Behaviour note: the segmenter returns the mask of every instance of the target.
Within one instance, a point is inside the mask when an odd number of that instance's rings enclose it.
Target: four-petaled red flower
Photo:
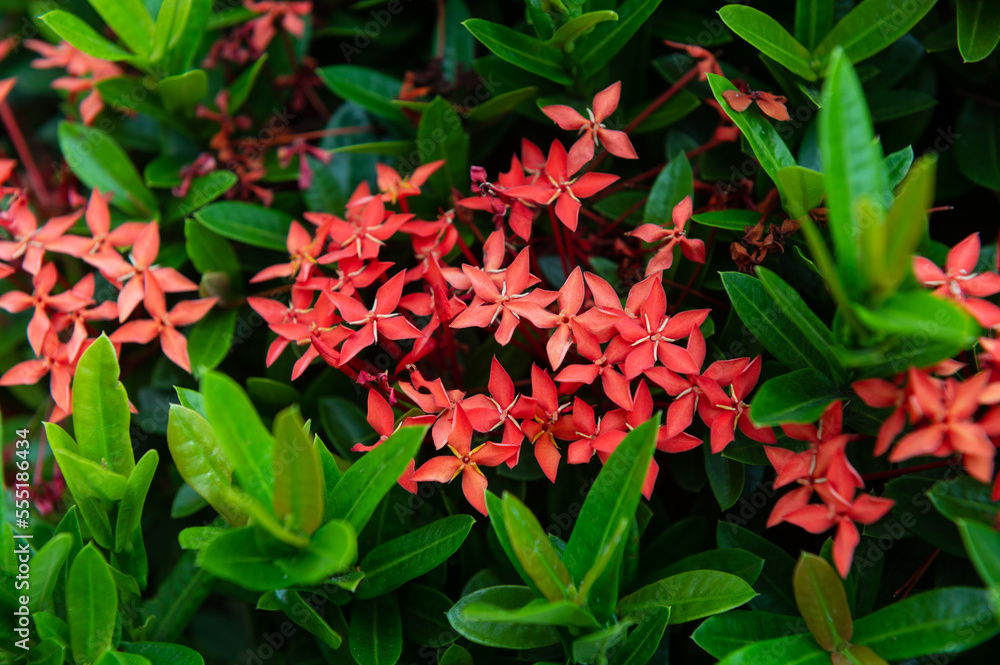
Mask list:
[[[588,108],[586,118],[570,106],[562,105],[551,105],[540,108],[545,114],[563,129],[577,131],[582,135],[571,148],[568,155],[568,165],[570,173],[575,173],[594,157],[595,147],[600,143],[613,155],[628,159],[638,159],[634,148],[626,133],[622,131],[607,129],[604,122],[617,109],[620,97],[621,85],[620,80],[595,95],[592,108]]]

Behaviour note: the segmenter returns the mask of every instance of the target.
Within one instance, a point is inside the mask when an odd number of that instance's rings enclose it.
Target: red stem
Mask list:
[[[557,250],[561,260],[565,275],[569,276],[569,262],[565,251],[563,247],[562,236],[559,226],[561,225],[556,216],[553,207],[549,206],[547,209]]]
[[[45,181],[34,159],[30,149],[21,131],[14,115],[6,101],[0,103],[0,118],[5,126],[16,151],[27,173],[32,188],[44,207],[49,208],[51,204],[51,196],[46,186]]]
[[[867,474],[862,474],[862,479],[866,482],[872,482],[884,480],[922,471],[948,467],[954,463],[950,459],[945,461],[935,462],[907,467],[893,469],[886,471]]]

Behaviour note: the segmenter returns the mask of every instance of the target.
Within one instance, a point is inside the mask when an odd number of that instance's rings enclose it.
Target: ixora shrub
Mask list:
[[[55,6],[9,0],[0,57],[0,365],[5,517],[0,529],[0,663],[330,663],[334,665],[541,665],[995,663],[1000,629],[1000,304],[994,201],[1000,188],[999,7],[987,0],[817,0],[751,5],[704,2],[530,0],[520,3],[153,0],[68,0]]]

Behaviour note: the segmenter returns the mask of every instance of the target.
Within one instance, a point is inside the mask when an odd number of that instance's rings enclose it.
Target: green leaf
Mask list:
[[[143,658],[152,665],[204,665],[204,661],[201,655],[192,649],[178,644],[150,642],[145,641],[141,642],[122,642],[119,646],[120,651],[130,654],[134,654]]]
[[[821,40],[830,30],[834,24],[835,0],[797,0],[795,12],[795,38],[808,50],[814,49]]]
[[[351,523],[356,532],[360,533],[385,495],[396,483],[416,453],[426,433],[426,427],[402,427],[387,440],[371,451],[366,453],[345,472],[329,497],[332,514]]]
[[[777,638],[755,643],[729,654],[718,662],[717,665],[829,665],[831,658],[829,653],[818,646],[810,634]]]
[[[573,48],[573,43],[576,38],[591,31],[599,23],[618,20],[618,14],[608,10],[587,12],[569,20],[557,29],[551,38],[546,41],[547,45],[571,52]]]
[[[780,190],[789,212],[794,218],[800,218],[811,210],[820,206],[826,192],[823,177],[821,173],[799,166],[782,167],[778,172],[776,183]]]
[[[117,596],[113,578],[106,562],[93,543],[82,549],[71,565],[67,582],[66,599],[66,617],[69,625],[72,651],[76,664],[93,663],[103,652],[111,647],[117,613]]]
[[[761,611],[733,611],[706,619],[693,633],[691,637],[696,643],[714,657],[720,659],[735,651],[755,643],[805,632],[809,629],[800,617],[780,615]]]
[[[471,34],[461,26],[461,22],[471,17],[469,9],[463,0],[447,0],[444,7],[444,17],[435,28],[433,39],[436,45],[441,37],[438,33],[438,26],[444,29],[441,65],[446,80],[456,81],[460,71],[460,66],[467,67],[473,61],[475,53],[475,40]]]
[[[146,57],[150,55],[150,49],[154,33],[154,26],[152,18],[141,0],[88,0],[101,17],[133,53]]]
[[[289,586],[291,581],[286,571],[277,565],[267,553],[261,552],[255,532],[255,527],[243,527],[224,531],[219,534],[198,552],[198,564],[211,575],[227,580],[252,591],[271,591]]]
[[[796,601],[801,613],[807,624],[811,633],[821,647],[829,651],[839,650],[844,644],[850,642],[853,632],[852,620],[843,583],[834,568],[823,558],[804,552],[796,565],[793,581]]]
[[[459,634],[475,643],[498,648],[528,649],[546,646],[560,642],[559,633],[552,626],[503,623],[477,620],[466,615],[465,608],[471,605],[485,604],[508,610],[516,610],[523,607],[536,598],[535,593],[526,587],[516,586],[496,586],[476,591],[463,597],[448,611],[448,618],[452,626]]]
[[[644,580],[653,581],[681,573],[697,570],[714,570],[728,573],[738,576],[752,585],[757,581],[764,565],[764,560],[760,557],[747,551],[739,549],[713,549],[686,557],[666,567],[645,575]]]
[[[891,190],[896,190],[907,175],[914,161],[914,155],[912,145],[905,148],[894,152],[886,156],[885,161],[885,166]]]
[[[457,639],[458,635],[451,627],[447,619],[447,613],[454,603],[439,590],[412,582],[401,589],[400,602],[404,637],[416,644],[437,648],[448,645]]]
[[[811,423],[817,421],[830,403],[840,398],[841,392],[823,373],[807,368],[782,375],[769,380],[758,389],[751,406],[750,415],[753,422],[759,426],[775,426],[786,423]]]
[[[188,338],[188,351],[192,373],[196,377],[200,377],[220,364],[230,352],[232,348],[238,311],[235,307],[228,309],[216,309],[211,311],[193,327]]]
[[[724,210],[696,214],[692,216],[693,220],[703,225],[735,231],[744,232],[746,228],[754,226],[760,219],[761,215],[755,211],[747,210]]]
[[[171,57],[169,71],[176,72],[185,72],[191,69],[199,48],[208,29],[207,26],[213,14],[213,0],[190,0],[187,18],[183,31],[174,35],[168,45],[168,52]]]
[[[756,272],[760,284],[785,316],[799,330],[815,352],[814,362],[824,361],[813,366],[838,384],[846,381],[846,373],[836,351],[838,345],[829,329],[812,311],[794,288],[771,271],[759,266]]]
[[[990,526],[978,522],[959,519],[957,523],[964,545],[977,572],[993,593],[1000,597],[1000,534]],[[37,554],[32,565],[37,565]]]
[[[618,615],[642,614],[656,607],[671,607],[670,624],[679,624],[719,613],[740,606],[757,595],[749,584],[741,578],[724,572],[700,570],[682,573],[654,582],[623,598],[618,602]]]
[[[394,590],[406,582],[430,571],[445,561],[457,551],[467,536],[474,522],[473,517],[466,515],[453,515],[435,521],[404,535],[381,544],[372,549],[361,562],[360,568],[366,575],[356,594],[358,598],[372,598]]]
[[[1000,7],[997,3],[986,0],[957,0],[958,42],[959,50],[965,62],[977,62],[984,59],[992,53],[1000,40]]]
[[[79,459],[85,466],[93,463],[75,454],[78,449],[71,437],[57,425],[50,423],[44,423],[46,437],[61,468],[68,488],[77,506],[79,513],[94,539],[102,546],[109,549],[113,547],[114,541],[111,524],[106,509],[91,487],[87,470],[73,471],[73,463]],[[94,474],[94,478],[105,478],[105,474],[120,479],[116,484],[125,479],[108,471],[101,466],[99,471]],[[59,461],[61,456],[67,460],[66,465]],[[125,490],[122,482],[120,492]]]
[[[140,527],[142,512],[146,499],[147,494],[159,461],[159,455],[156,449],[148,450],[136,465],[129,477],[119,506],[115,531],[115,551],[132,551],[132,533]]]
[[[349,639],[351,654],[359,665],[394,665],[399,659],[402,649],[402,637],[398,603],[394,596],[387,595],[369,600],[358,600],[352,604],[349,632]]]
[[[248,98],[257,79],[262,68],[268,59],[268,55],[265,53],[235,79],[229,87],[230,92],[229,113],[234,114],[241,108]]]
[[[964,104],[959,116],[954,137],[959,167],[964,176],[978,185],[1000,191],[1000,112],[984,104],[969,100]]]
[[[51,641],[57,643],[66,648],[69,648],[71,638],[69,626],[64,620],[52,613],[47,611],[43,611],[33,615],[32,619],[35,625],[39,639],[46,641]]]
[[[755,588],[761,592],[760,596],[751,603],[755,609],[785,613],[794,613],[796,609],[791,582],[793,569],[795,562],[784,550],[765,538],[736,524],[720,521],[717,530],[717,540],[719,548],[738,548],[748,551],[764,560],[764,565],[759,578],[755,583]]]
[[[190,622],[204,601],[212,591],[214,579],[209,573],[195,565],[196,554],[192,552],[184,552],[176,564],[159,586],[155,597],[142,605],[142,616],[147,619],[153,618],[151,629],[145,634],[148,639],[156,641],[175,641]]]
[[[990,590],[955,587],[938,589],[918,594],[892,604],[855,621],[853,643],[869,647],[887,660],[903,660],[930,654],[962,652],[989,639],[1000,630],[994,610],[995,605]]]
[[[595,565],[605,544],[610,541],[618,529],[622,518],[631,521],[640,502],[642,488],[654,448],[660,418],[654,417],[636,428],[625,437],[609,458],[589,490],[563,555],[563,560],[573,580],[582,580],[589,569]],[[616,560],[590,591],[588,607],[599,621],[607,621],[611,614],[617,593],[619,566]]]
[[[466,649],[458,645],[452,645],[439,657],[438,665],[475,665],[472,657]]]
[[[439,200],[447,200],[454,188],[464,191],[467,187],[469,180],[468,153],[469,149],[469,137],[462,127],[461,118],[452,105],[441,97],[436,97],[422,114],[417,134],[417,141],[421,163],[425,164],[440,159],[446,159],[445,163],[429,177],[429,182]]]
[[[625,639],[627,630],[636,623],[633,618],[629,617],[614,623],[600,630],[575,638],[572,643],[572,662],[579,663],[607,663],[609,654],[614,654]]]
[[[644,665],[650,662],[662,639],[666,628],[669,622],[670,608],[655,608],[646,614],[640,623],[629,635],[625,643],[616,652],[611,660],[609,665]]]
[[[131,216],[148,220],[157,216],[156,198],[146,186],[129,157],[113,138],[101,130],[69,122],[60,122],[58,129],[59,145],[69,167],[84,184],[105,194],[114,193],[111,205]]]
[[[206,72],[200,69],[196,69],[180,74],[167,77],[160,81],[157,88],[167,110],[173,113],[182,113],[187,114],[192,113],[195,107],[208,94],[208,78]]]
[[[487,622],[514,624],[562,626],[597,629],[599,626],[594,617],[574,603],[566,600],[551,602],[541,599],[536,599],[517,609],[505,609],[484,603],[475,603],[467,605],[464,609],[464,616],[471,619]]]
[[[949,519],[956,522],[961,519],[979,522],[990,526],[995,523],[1000,513],[1000,505],[992,501],[990,487],[970,477],[959,477],[952,480],[937,482],[927,494],[937,510]]]
[[[276,605],[294,622],[304,628],[333,650],[338,649],[342,643],[343,639],[316,611],[312,604],[306,602],[297,591],[286,589],[267,593],[265,597],[273,600]],[[263,597],[258,603],[259,609],[264,598]]]
[[[889,334],[916,335],[918,339],[930,340],[948,345],[954,349],[951,355],[971,346],[979,329],[978,324],[962,309],[953,303],[921,290],[917,291],[900,292],[875,309],[870,310],[860,306],[856,306],[856,314],[871,329]],[[925,342],[917,346],[927,346]],[[910,362],[916,362],[910,357]]]
[[[196,177],[192,180],[187,193],[183,198],[179,199],[174,198],[168,203],[165,215],[165,221],[170,222],[192,215],[196,211],[214,201],[232,188],[238,181],[237,176],[231,171],[223,169],[218,169],[203,176]]]
[[[716,100],[734,123],[738,126],[752,148],[757,159],[764,170],[773,181],[777,182],[780,168],[796,165],[796,161],[776,129],[770,123],[756,106],[752,105],[743,112],[737,112],[729,106],[722,93],[728,90],[738,90],[735,86],[723,77],[710,73],[706,76]]]
[[[171,405],[167,431],[167,441],[175,466],[186,483],[203,498],[232,526],[243,526],[248,518],[236,505],[230,503],[224,489],[231,487],[233,467],[225,453],[217,443],[215,433],[207,421],[194,410],[178,405]]]
[[[211,204],[194,213],[194,217],[208,229],[224,237],[250,245],[286,253],[286,240],[292,217],[282,211],[244,202],[226,201]]]
[[[202,379],[202,393],[204,397],[207,418],[225,455],[233,465],[235,477],[241,487],[264,506],[271,506],[273,502],[274,482],[272,458],[274,446],[272,438],[243,389],[227,375],[210,371]]]
[[[644,212],[644,221],[649,223],[662,224],[672,221],[672,209],[685,198],[689,196],[693,198],[693,179],[691,165],[683,151],[671,158],[667,165],[658,175],[649,193]]]
[[[619,20],[611,24],[604,24],[597,27],[592,34],[587,37],[585,42],[577,44],[579,50],[586,52],[577,60],[581,78],[585,80],[593,78],[628,42],[646,22],[660,4],[661,0],[626,0],[617,9]]]
[[[356,534],[350,524],[342,520],[331,520],[314,533],[307,546],[291,557],[277,559],[276,564],[287,573],[289,580],[296,584],[309,586],[318,584],[332,575],[346,571],[357,559],[357,543]]]
[[[867,232],[884,219],[889,191],[886,172],[880,146],[875,140],[869,113],[860,81],[843,52],[834,51],[823,93],[823,105],[819,120],[819,138],[827,196],[829,225],[840,274],[849,291],[855,295],[868,292],[867,267],[863,262],[861,247],[865,244]]]
[[[494,494],[486,489],[485,496],[488,515],[495,535],[508,560],[521,578],[530,589],[540,595],[542,594],[537,588],[531,576],[529,576],[522,566],[513,548],[504,519],[504,503]]]
[[[539,92],[537,87],[525,87],[520,89],[494,96],[476,107],[468,114],[467,119],[470,123],[487,123],[498,119],[512,111],[522,103],[535,98]]]
[[[480,19],[470,19],[463,22],[464,26],[493,53],[502,59],[528,71],[562,85],[570,85],[572,80],[565,70],[562,51],[503,25]]]
[[[776,358],[790,368],[797,369],[812,368],[822,373],[833,372],[828,348],[818,348],[824,341],[813,342],[812,335],[801,330],[791,318],[785,314],[781,301],[772,297],[759,279],[737,272],[722,272],[720,276],[734,308],[745,326]],[[797,311],[795,316],[800,319],[805,316],[801,311]],[[772,283],[776,291],[782,288]]]
[[[119,501],[124,494],[127,482],[126,477],[110,471],[99,463],[77,454],[75,446],[68,434],[57,425],[50,423],[45,423],[46,434],[58,463],[67,479],[68,484],[75,499],[98,499],[110,502]]]
[[[801,44],[774,19],[757,9],[747,6],[732,4],[722,8],[718,12],[724,23],[737,34],[763,53],[797,75],[809,81],[815,81],[817,76],[811,65],[811,55],[808,49]]]
[[[722,510],[727,510],[737,502],[744,489],[745,475],[743,464],[720,454],[713,454],[709,446],[704,446],[703,451],[705,459],[706,472],[713,494]]]
[[[128,398],[125,389],[118,379],[119,373],[117,358],[113,345],[107,337],[103,335],[85,351],[77,365],[73,383],[73,402],[74,428],[80,454],[116,473],[127,477],[135,466],[129,432],[130,418]]]
[[[83,20],[70,12],[61,10],[54,10],[42,15],[38,18],[56,34],[74,47],[87,54],[103,60],[114,61],[120,61],[132,58],[132,54],[107,40],[98,33]]]
[[[572,597],[575,593],[572,580],[566,567],[560,558],[552,542],[530,510],[512,494],[505,493],[503,501],[503,521],[507,532],[510,545],[523,570],[528,574],[541,594],[550,601],[554,602]]]
[[[372,113],[402,126],[408,126],[408,122],[399,107],[392,102],[400,93],[402,82],[378,71],[362,67],[349,65],[335,65],[316,69],[316,73],[332,92],[342,99],[351,101]]]
[[[815,49],[813,56],[819,59],[822,67],[832,60],[836,48],[840,46],[851,63],[857,63],[874,55],[894,43],[912,29],[935,4],[937,0],[924,0],[920,2],[912,2],[908,0],[863,0],[838,22]]]
[[[33,614],[46,609],[52,597],[52,593],[60,579],[63,566],[66,562],[74,542],[73,537],[67,533],[60,533],[55,535],[31,557],[31,564],[28,581],[31,592],[29,599],[29,610]]]
[[[274,427],[275,452],[274,457],[274,512],[278,519],[307,535],[313,533],[321,524],[324,511],[325,492],[321,462],[304,428],[304,422],[297,406],[290,406],[275,416]]]
[[[403,155],[412,152],[415,148],[415,143],[411,140],[399,140],[397,141],[380,141],[368,143],[359,143],[330,149],[330,152],[336,154],[356,154],[354,153],[394,156]]]
[[[913,257],[928,231],[927,209],[933,206],[936,158],[928,156],[920,158],[913,166],[903,184],[900,192],[883,222],[867,229],[863,237],[862,259],[875,299],[880,300],[894,295],[907,276],[911,274]]]

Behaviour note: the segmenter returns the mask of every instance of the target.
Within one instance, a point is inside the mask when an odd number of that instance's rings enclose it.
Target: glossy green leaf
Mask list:
[[[157,217],[156,199],[144,183],[131,159],[113,138],[99,129],[84,126],[76,123],[62,122],[58,128],[59,146],[71,170],[84,184],[105,194],[114,193],[110,204],[129,215],[144,221]]]
[[[827,196],[829,225],[840,274],[850,293],[857,294],[867,292],[866,272],[861,251],[867,233],[884,219],[889,193],[888,182],[880,146],[875,140],[865,96],[856,73],[844,53],[838,50],[834,52],[823,92],[823,107],[819,119],[819,138]]]
[[[233,467],[225,453],[217,443],[215,433],[207,421],[194,410],[178,405],[171,405],[168,422],[167,441],[175,465],[185,482],[202,497],[232,526],[243,526],[248,518],[237,506],[229,502],[222,488],[231,487]]]
[[[220,533],[198,553],[198,564],[213,576],[227,580],[247,589],[255,591],[269,591],[290,586],[292,581],[287,573],[273,561],[272,557],[261,551],[255,533],[255,527],[240,527]]]
[[[140,527],[142,513],[148,491],[159,461],[159,454],[155,449],[151,449],[141,458],[128,478],[121,501],[119,505],[115,530],[115,551],[132,551],[132,533]]]
[[[475,603],[465,606],[463,611],[466,618],[487,622],[514,624],[545,625],[587,628],[594,629],[600,627],[595,618],[574,603],[564,600],[551,602],[538,598],[517,609],[505,609],[484,603]]]
[[[141,0],[88,0],[100,16],[132,52],[144,56],[149,56],[154,33],[154,24],[152,18]]]
[[[316,611],[313,605],[305,601],[297,591],[285,589],[272,592],[266,595],[273,599],[275,604],[294,622],[304,628],[333,650],[338,649],[344,638],[334,630],[330,626]]]
[[[587,36],[585,41],[577,42],[577,50],[583,54],[576,53],[577,63],[583,79],[591,79],[621,50],[646,22],[660,4],[661,0],[626,0],[617,7],[618,21],[597,26],[592,33]]]
[[[958,477],[950,480],[937,482],[927,494],[936,509],[947,518],[956,522],[961,519],[978,522],[989,525],[995,523],[1000,513],[1000,505],[992,501],[990,487],[970,477]]]
[[[741,578],[724,572],[700,570],[678,574],[650,584],[621,599],[618,604],[618,615],[642,614],[656,607],[671,607],[670,624],[678,624],[716,614],[742,605],[757,595],[749,584]]]
[[[356,532],[360,533],[385,495],[394,485],[415,455],[426,432],[425,427],[404,427],[393,434],[389,439],[361,457],[345,472],[329,497],[332,514],[351,523]]]
[[[48,611],[43,611],[33,615],[32,619],[35,625],[39,639],[46,641],[51,641],[59,644],[64,647],[69,648],[71,639],[70,630],[68,624],[62,619],[56,615]]]
[[[566,567],[560,558],[553,544],[539,522],[527,507],[512,494],[505,493],[503,501],[503,519],[510,545],[523,570],[530,576],[535,586],[546,599],[553,602],[572,597],[573,582]]]
[[[625,640],[627,632],[636,622],[634,618],[628,617],[604,628],[573,639],[571,650],[573,663],[604,663],[608,661],[608,656],[615,653]]]
[[[725,210],[723,211],[714,211],[696,214],[691,217],[694,221],[707,226],[742,232],[748,227],[754,226],[760,219],[760,214],[755,211],[745,210]]]
[[[241,264],[230,242],[221,236],[213,232],[193,218],[187,218],[185,222],[184,232],[185,236],[185,250],[195,267],[200,273],[213,272],[222,272],[228,276],[231,287],[237,287],[242,281]],[[214,177],[210,174],[206,178]]]
[[[632,430],[618,446],[609,458],[589,490],[562,558],[573,580],[582,580],[589,569],[593,567],[600,556],[604,543],[610,541],[619,528],[622,518],[631,521],[640,502],[642,488],[654,448],[660,418],[654,417]],[[590,590],[588,607],[599,621],[607,621],[613,609],[614,600],[617,596],[619,566],[616,560]]]
[[[435,588],[411,582],[400,590],[400,605],[404,636],[413,643],[434,648],[438,648],[453,643],[459,635],[453,630],[448,622],[447,613],[454,604],[451,599]]]
[[[959,50],[965,62],[977,62],[984,59],[992,53],[1000,40],[1000,4],[987,0],[957,0],[958,39]]]
[[[369,154],[395,156],[404,155],[413,151],[416,147],[414,141],[410,140],[402,140],[398,141],[380,141],[368,143],[358,143],[330,149],[330,152],[336,154]]]
[[[970,347],[979,329],[978,324],[963,310],[951,302],[935,296],[928,291],[899,292],[877,308],[871,310],[858,306],[856,312],[859,318],[872,329],[889,334],[911,335],[918,334],[920,339],[936,341],[954,348],[952,355],[961,349]],[[907,361],[916,363],[910,356]]]
[[[143,658],[152,665],[204,665],[204,660],[199,653],[188,647],[178,644],[144,641],[142,642],[122,642],[119,646],[120,651],[129,654],[133,654]]]
[[[835,569],[823,558],[804,552],[796,565],[793,582],[797,605],[811,633],[821,647],[829,651],[839,650],[844,644],[850,642],[853,632],[853,625],[844,585]]]
[[[130,418],[127,395],[124,388],[118,380],[119,372],[116,352],[110,341],[103,334],[84,353],[77,365],[73,383],[73,398],[74,430],[80,454],[118,474],[128,477],[135,465],[129,432]]]
[[[92,663],[107,649],[111,647],[117,612],[117,596],[113,578],[106,562],[96,547],[90,543],[77,555],[70,568],[66,592],[66,613],[74,659],[79,664]]]
[[[693,179],[691,166],[686,156],[682,151],[671,158],[667,165],[658,175],[649,193],[645,208],[643,220],[648,223],[661,224],[672,223],[672,214],[673,208],[689,195],[693,198]]]
[[[697,570],[714,570],[733,574],[745,580],[749,584],[753,585],[761,574],[764,562],[762,558],[747,551],[736,548],[732,549],[717,549],[709,550],[688,556],[678,561],[644,576],[646,583],[685,572]]]
[[[733,652],[755,643],[807,632],[808,628],[800,617],[780,615],[761,611],[733,611],[707,618],[693,633],[691,638],[716,659],[721,659]]]
[[[886,156],[885,161],[885,166],[889,181],[890,189],[896,190],[907,175],[914,161],[914,155],[912,145],[905,148],[894,152]]]
[[[464,647],[457,645],[451,645],[440,657],[437,665],[475,665],[470,653]]]
[[[787,207],[790,214],[795,218],[800,218],[811,210],[820,206],[826,193],[822,174],[816,171],[799,166],[788,166],[782,168],[778,171],[776,184],[781,192],[784,203]]]
[[[476,591],[460,599],[448,612],[448,618],[453,628],[466,639],[481,645],[502,648],[527,649],[547,646],[559,642],[559,634],[553,626],[503,623],[477,620],[466,615],[465,608],[471,605],[485,604],[506,610],[518,610],[537,598],[534,593],[526,587],[516,586],[496,586]]]
[[[153,27],[152,42],[152,49],[148,56],[154,62],[160,62],[167,53],[169,47],[178,40],[185,31],[192,4],[191,0],[163,0],[158,11],[156,21]],[[145,47],[148,48],[148,41]]]
[[[214,201],[231,189],[238,181],[237,176],[231,171],[223,169],[218,169],[205,175],[196,177],[192,180],[187,193],[182,199],[173,198],[168,204],[165,213],[165,222],[171,222],[191,215],[196,211]]]
[[[513,548],[504,519],[504,502],[498,497],[487,489],[485,493],[487,511],[495,535],[507,559],[520,577],[531,590],[541,595],[532,578],[523,568]]]
[[[402,86],[402,82],[376,70],[350,65],[335,65],[317,69],[316,73],[325,84],[340,98],[351,101],[374,114],[404,126],[408,123],[400,108],[391,102],[399,95]]]
[[[120,61],[132,58],[132,54],[109,41],[96,32],[91,26],[74,14],[64,10],[54,10],[44,14],[38,18],[58,36],[79,50],[87,54],[103,60],[114,61]]]
[[[290,215],[279,210],[266,208],[260,205],[234,201],[211,203],[194,213],[194,217],[208,229],[224,237],[247,244],[286,253],[286,240],[292,219]]]
[[[745,5],[731,4],[722,8],[718,12],[724,23],[737,34],[763,53],[797,75],[809,81],[816,80],[817,76],[811,65],[811,55],[808,49],[797,41],[781,24],[760,10]]]
[[[461,118],[453,106],[443,98],[438,97],[423,111],[417,133],[417,141],[421,163],[425,164],[437,160],[446,159],[445,163],[431,175],[428,181],[439,200],[448,199],[454,187],[464,191],[469,181],[468,153],[469,149],[469,135],[463,130]]]
[[[50,602],[55,588],[60,579],[62,569],[68,558],[74,541],[72,536],[67,533],[60,533],[55,535],[31,557],[31,562],[28,581],[31,592],[29,599],[29,610],[33,614],[46,609]]]
[[[408,581],[416,578],[437,567],[457,551],[467,536],[474,522],[470,515],[454,515],[443,518],[379,545],[370,551],[361,562],[360,568],[366,575],[357,592],[357,598],[372,598],[392,591]]]
[[[841,394],[835,385],[822,373],[810,368],[805,368],[770,379],[759,388],[752,402],[750,416],[754,423],[759,426],[775,426],[785,423],[811,423],[817,421],[829,404],[840,398]]]
[[[114,542],[110,520],[107,513],[107,508],[91,487],[87,471],[82,470],[74,473],[72,469],[74,462],[79,459],[84,466],[91,463],[75,454],[78,449],[72,438],[60,427],[52,423],[44,423],[46,437],[58,463],[61,456],[68,461],[60,464],[67,487],[75,502],[80,515],[95,541],[102,546],[109,549],[113,548]],[[112,482],[124,492],[124,478],[99,467],[101,471],[93,473],[95,478],[105,478],[105,476],[115,476],[104,483]],[[116,500],[121,496],[115,489]]]
[[[743,464],[733,459],[712,453],[710,447],[704,446],[703,451],[706,472],[712,492],[722,510],[726,510],[733,506],[739,499],[744,489],[745,475]]]
[[[263,505],[272,506],[274,481],[272,457],[274,446],[273,440],[246,394],[238,384],[226,375],[210,371],[202,379],[202,392],[204,396],[207,419],[215,432],[217,441],[228,459],[233,465],[235,478],[242,488]]]
[[[106,650],[94,663],[94,665],[151,665],[150,661],[142,656],[120,652],[113,650]]]
[[[304,422],[296,405],[282,411],[275,417],[274,426],[275,451],[274,456],[274,514],[281,520],[308,535],[313,533],[321,524],[324,511],[325,492],[321,462],[312,442],[304,429]]]
[[[834,18],[835,0],[797,0],[795,11],[795,23],[794,27],[795,37],[807,50],[813,50],[834,25]]]
[[[797,305],[792,305],[796,300],[789,294],[781,300],[775,299],[767,290],[761,280],[745,274],[736,272],[722,272],[720,276],[734,308],[745,326],[760,342],[764,347],[789,368],[798,369],[811,368],[823,373],[836,371],[830,356],[829,340],[814,339],[815,320],[810,321]],[[785,303],[794,311],[794,319],[786,314],[784,308]],[[772,279],[770,283],[775,291],[785,291]],[[810,331],[806,334],[796,323],[796,319]]]
[[[487,123],[498,119],[512,111],[521,104],[536,97],[539,89],[535,87],[526,87],[494,96],[477,106],[468,114],[467,119],[470,123]]]
[[[190,622],[204,601],[212,591],[214,579],[209,573],[195,564],[196,552],[184,552],[167,576],[159,585],[155,596],[142,605],[142,616],[146,618],[153,617],[152,625],[145,638],[155,641],[175,641]]]
[[[958,164],[963,175],[976,184],[1000,192],[1000,111],[984,104],[969,99],[963,106],[958,118],[956,130],[951,136],[954,140]]]
[[[482,43],[492,52],[502,59],[526,70],[562,85],[570,85],[572,81],[565,69],[561,51],[538,40],[503,25],[480,19],[469,19],[462,24]]]
[[[615,12],[606,10],[585,13],[571,19],[562,25],[554,32],[553,36],[546,41],[546,45],[572,52],[573,43],[576,38],[591,31],[597,24],[609,21],[617,21],[619,16]]]
[[[828,665],[831,661],[830,654],[818,646],[810,634],[786,636],[768,640],[755,642],[722,658],[716,665]]]
[[[750,603],[754,609],[791,614],[796,611],[792,586],[793,569],[795,562],[790,555],[781,548],[765,538],[734,523],[720,521],[717,528],[717,540],[719,548],[738,548],[748,551],[764,560],[764,565],[759,578],[753,585],[761,594]]]
[[[924,0],[917,2],[906,0],[863,0],[841,19],[819,44],[813,54],[823,65],[832,60],[836,48],[840,46],[851,63],[857,63],[874,55],[894,43],[912,29],[936,4],[936,0]]]
[[[650,662],[660,644],[669,621],[670,609],[665,607],[650,610],[639,624],[632,631],[625,642],[615,653],[610,661],[610,665],[645,665]]]
[[[349,633],[349,640],[351,653],[358,665],[394,665],[400,657],[402,649],[402,636],[398,603],[395,597],[390,594],[369,600],[359,600],[352,603]]]
[[[995,602],[990,591],[979,589],[953,587],[924,592],[894,603],[855,621],[853,643],[869,647],[887,660],[903,660],[936,653],[956,653],[970,648],[987,640],[1000,631],[1000,625],[995,614]]]
[[[266,53],[259,58],[249,67],[244,70],[229,86],[230,93],[229,108],[229,113],[234,113],[240,109],[249,97],[263,67],[269,58]]]
[[[1000,598],[1000,533],[990,526],[978,522],[959,519],[957,524],[968,555],[980,577],[993,592]]]
[[[735,86],[723,77],[709,73],[707,77],[716,101],[737,126],[750,145],[760,165],[773,181],[777,181],[778,171],[782,168],[796,165],[796,161],[785,143],[777,131],[754,104],[742,112],[737,112],[729,106],[722,93],[728,90],[738,90]]]
[[[228,309],[216,309],[210,312],[193,327],[188,338],[188,353],[193,376],[199,377],[218,366],[230,352],[232,348],[238,311],[235,307]]]
[[[68,434],[57,425],[46,422],[45,427],[47,437],[56,459],[66,478],[75,499],[98,499],[111,502],[120,500],[124,494],[127,481],[126,477],[110,471],[100,464],[76,453],[76,448]]]

